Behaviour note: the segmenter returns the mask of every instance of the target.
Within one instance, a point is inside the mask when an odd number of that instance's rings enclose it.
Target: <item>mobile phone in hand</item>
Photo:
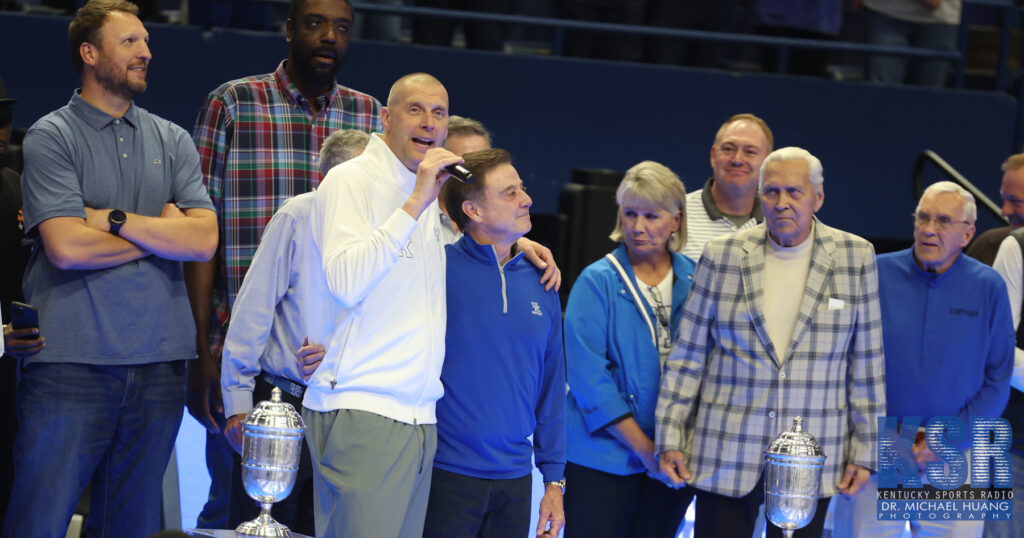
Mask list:
[[[35,328],[39,328],[38,312],[36,308],[30,305],[15,301],[11,305],[11,317],[13,329]],[[33,340],[39,338],[38,334],[22,338],[25,340]]]

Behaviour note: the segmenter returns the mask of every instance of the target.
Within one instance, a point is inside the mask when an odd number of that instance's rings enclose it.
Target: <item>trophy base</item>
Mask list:
[[[235,536],[247,538],[251,537],[256,538],[287,538],[291,537],[291,532],[286,526],[277,522],[267,514],[261,514],[257,519],[240,524],[235,530]]]

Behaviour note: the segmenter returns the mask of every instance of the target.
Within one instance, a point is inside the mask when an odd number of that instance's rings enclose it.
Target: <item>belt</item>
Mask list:
[[[302,398],[305,390],[305,386],[290,380],[290,379],[265,372],[261,372],[257,377],[262,380],[280,389],[284,392],[298,398]]]

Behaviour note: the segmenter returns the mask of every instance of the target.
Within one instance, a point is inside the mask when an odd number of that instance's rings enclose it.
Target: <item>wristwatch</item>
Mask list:
[[[566,478],[561,479],[556,481],[551,481],[543,483],[546,486],[552,485],[557,486],[560,488],[563,495],[565,494],[566,484]]]
[[[110,227],[110,231],[113,235],[118,236],[120,229],[126,222],[126,215],[124,211],[117,209],[113,209],[108,214],[108,219]]]

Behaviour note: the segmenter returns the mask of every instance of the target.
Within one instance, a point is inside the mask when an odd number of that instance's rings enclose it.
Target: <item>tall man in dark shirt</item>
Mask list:
[[[337,73],[346,58],[354,16],[348,0],[291,0],[286,31],[289,53],[274,72],[228,81],[211,92],[198,115],[193,134],[200,155],[205,184],[220,216],[220,241],[216,257],[211,262],[189,266],[189,289],[196,321],[198,360],[189,373],[189,412],[208,429],[207,463],[211,476],[210,499],[199,518],[200,526],[231,528],[247,516],[234,508],[240,503],[252,503],[243,491],[229,492],[228,481],[233,452],[220,432],[224,428],[220,389],[220,353],[234,301],[268,221],[286,199],[313,190],[321,181],[318,152],[324,140],[337,129],[356,129],[367,132],[380,131],[379,102],[371,96],[337,84]],[[298,532],[312,532],[312,522],[307,526],[291,526]],[[269,383],[259,377],[257,383]]]

